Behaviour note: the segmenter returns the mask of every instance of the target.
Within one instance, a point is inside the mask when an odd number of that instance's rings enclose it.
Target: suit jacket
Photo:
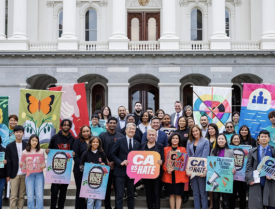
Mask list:
[[[114,144],[112,150],[112,157],[114,160],[115,165],[114,166],[114,176],[118,176],[122,177],[126,176],[126,166],[121,166],[121,163],[125,160],[127,160],[128,155],[129,151],[128,147],[127,138],[125,137],[120,137],[122,138],[118,138]],[[140,143],[134,139],[133,142],[133,147],[132,151],[136,150],[140,150]]]
[[[200,138],[196,148],[195,154],[194,151],[194,139],[191,143],[189,139],[187,143],[187,153],[189,157],[198,157],[207,158],[208,155],[209,157],[210,148],[209,144],[209,140],[204,138]]]
[[[15,141],[11,143],[6,147],[6,151],[7,167],[7,177],[10,177],[12,179],[16,177],[18,172],[19,166],[18,158],[18,154],[17,150],[16,141]],[[24,141],[22,141],[22,152],[26,149],[27,143]]]
[[[275,207],[275,201],[274,197],[275,191],[275,180],[270,180],[266,179],[263,191],[263,197],[262,199],[262,194],[261,183],[257,183],[249,186],[249,208],[258,209],[263,209],[263,205]],[[245,175],[245,180],[247,184],[254,181],[253,172],[253,171],[257,170],[257,167],[260,161],[258,161],[258,152],[259,146],[255,148],[253,148],[249,151]],[[273,159],[275,156],[275,148],[269,145],[269,149],[271,149]]]
[[[174,126],[175,126],[174,120],[176,116],[177,113],[176,112],[170,115],[171,119],[171,125]],[[184,112],[182,109],[182,115],[179,115],[179,117],[182,116],[184,116]]]
[[[168,142],[168,138],[166,133],[162,131],[159,130],[158,133],[158,140],[157,138],[156,142],[161,144],[165,147],[167,147]],[[147,137],[147,133],[146,131],[143,135],[141,143],[144,143],[148,141]]]
[[[120,132],[121,128],[122,129],[120,125],[120,121],[119,123],[120,118],[118,116],[117,118],[117,122],[116,131],[119,132]],[[126,117],[125,119],[125,127],[126,125]]]
[[[225,149],[224,157],[230,158],[234,158],[234,151],[228,148],[229,149]],[[213,151],[212,149],[210,156],[215,156],[213,153]]]

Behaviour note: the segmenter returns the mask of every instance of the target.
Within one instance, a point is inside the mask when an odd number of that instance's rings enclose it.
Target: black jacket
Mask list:
[[[134,139],[138,141],[140,144],[142,141],[143,134],[142,131],[138,128],[136,128],[136,133],[135,131]],[[121,129],[120,133],[124,135],[125,137],[126,135],[126,131],[125,133],[126,127],[122,128],[124,129]]]
[[[136,115],[138,114],[135,112],[133,113],[135,120],[136,127],[140,122],[140,115]]]
[[[181,137],[181,142],[182,146],[186,148],[188,139],[189,139],[189,128],[185,128],[184,130],[177,129],[175,132],[179,133]]]
[[[102,132],[99,136],[99,137],[102,141],[102,147],[106,156],[109,161],[109,162],[113,162],[113,160],[111,156],[112,152],[111,154],[112,148],[114,144],[118,137],[119,138],[123,137],[123,135],[121,133],[117,132],[114,133],[116,134],[112,134],[107,131],[108,132]]]
[[[12,179],[16,177],[18,172],[19,166],[18,158],[18,154],[17,150],[16,141],[15,141],[11,143],[6,147],[6,152],[7,166],[7,170],[6,176],[11,178]],[[26,149],[27,143],[24,141],[22,141],[22,151]]]
[[[73,150],[73,146],[75,139],[69,131],[69,134],[66,136],[65,137],[62,133],[62,130],[60,130],[57,134],[53,135],[50,141],[50,143],[48,148],[51,149],[68,150]]]
[[[112,158],[113,158],[115,163],[114,168],[114,176],[118,176],[122,177],[126,176],[126,166],[121,166],[121,163],[125,160],[127,160],[128,154],[129,153],[127,139],[126,137],[122,137],[122,138],[117,139],[112,149]],[[136,150],[140,150],[140,143],[134,139],[133,142],[133,147],[132,151]]]
[[[164,148],[162,144],[156,142],[155,145],[154,151],[153,149],[152,151],[158,152],[160,154],[162,162],[164,162]],[[146,141],[145,143],[142,143],[141,145],[141,149],[139,149],[145,151],[145,150],[147,143]]]
[[[84,166],[85,162],[90,163],[99,164],[104,163],[106,166],[107,164],[106,156],[104,152],[97,151],[97,153],[94,153],[90,150],[86,150],[83,154],[81,158],[80,166]],[[101,163],[99,159],[101,158]]]
[[[84,152],[87,151],[87,147],[88,147],[87,143],[84,141],[83,143],[80,139],[76,139],[73,145],[73,151],[75,152],[74,163],[75,161],[74,166],[73,172],[78,173],[80,173],[81,172],[79,168],[80,164],[81,158]]]
[[[6,169],[7,165],[8,164],[4,165],[4,168],[0,168],[0,180],[2,178],[6,178]],[[5,152],[5,160],[6,158],[6,149],[0,145],[0,152]]]

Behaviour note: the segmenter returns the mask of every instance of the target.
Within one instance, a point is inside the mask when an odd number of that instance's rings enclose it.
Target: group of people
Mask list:
[[[73,123],[67,119],[62,120],[60,124],[61,130],[51,138],[48,149],[44,150],[46,154],[52,149],[67,150],[73,150],[74,162],[73,172],[76,185],[75,208],[101,209],[101,200],[89,198],[87,199],[79,197],[85,162],[106,165],[110,166],[109,178],[104,203],[105,209],[117,208],[115,209],[123,209],[123,198],[127,195],[127,205],[129,209],[133,209],[135,204],[135,193],[137,185],[134,185],[134,179],[129,178],[125,172],[128,165],[127,157],[130,152],[134,150],[159,152],[161,158],[158,162],[161,166],[160,175],[155,179],[142,179],[139,185],[144,185],[146,192],[147,209],[160,209],[160,200],[164,190],[169,199],[171,209],[180,209],[182,202],[188,202],[188,191],[193,191],[195,209],[220,208],[220,196],[222,196],[222,208],[227,209],[234,209],[237,196],[240,200],[239,209],[246,209],[246,194],[249,189],[249,209],[256,209],[266,207],[270,209],[275,208],[275,200],[272,195],[275,190],[275,181],[267,177],[262,177],[259,184],[254,181],[253,173],[264,156],[275,157],[275,148],[269,145],[270,138],[275,132],[275,111],[269,113],[268,117],[272,125],[259,133],[257,140],[251,137],[249,127],[244,125],[239,127],[240,113],[235,111],[232,115],[232,122],[225,123],[225,129],[221,134],[216,124],[209,123],[207,115],[201,115],[200,124],[195,124],[191,105],[184,107],[180,101],[175,101],[175,111],[172,115],[167,114],[162,110],[158,110],[155,115],[152,108],[143,111],[141,102],[135,102],[135,110],[133,114],[128,114],[126,108],[121,105],[118,109],[118,117],[113,117],[108,106],[103,107],[102,111],[97,111],[91,116],[92,125],[86,125],[80,128],[79,136],[76,140],[70,132]],[[21,156],[30,153],[45,153],[40,147],[39,136],[31,135],[28,142],[22,141],[24,128],[13,121],[18,121],[18,117],[10,116],[13,123],[10,127],[13,140],[5,147],[0,140],[0,152],[6,152],[5,167],[0,169],[0,194],[2,195],[6,182],[10,182],[11,187],[10,204],[10,209],[23,208],[25,192],[27,192],[28,209],[43,209],[44,177],[43,173],[32,173],[27,177],[21,170]],[[249,151],[246,172],[246,182],[234,181],[232,194],[206,191],[206,175],[196,176],[190,180],[185,171],[178,171],[166,166],[165,160],[170,151],[178,151],[186,154],[190,157],[196,157],[207,158],[207,156],[234,157],[233,150],[229,149],[228,144],[237,146],[242,145],[249,145],[253,148]],[[57,208],[62,209],[65,203],[68,184],[51,184],[51,209]],[[163,128],[175,128],[175,131],[168,135],[159,129]],[[113,187],[115,194],[115,205],[111,205],[111,193]],[[99,125],[100,120],[106,120],[106,128]],[[2,206],[2,198],[0,198],[0,206]],[[234,168],[231,173],[236,174]],[[46,165],[41,165],[43,169]],[[208,196],[210,200],[209,205]]]

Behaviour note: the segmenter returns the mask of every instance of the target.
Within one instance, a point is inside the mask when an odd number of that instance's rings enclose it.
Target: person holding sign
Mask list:
[[[166,183],[166,189],[167,195],[169,195],[170,208],[172,209],[177,208],[175,209],[180,209],[182,200],[181,196],[183,192],[184,188],[184,183],[188,183],[189,181],[185,171],[175,171],[173,166],[171,167],[167,167],[167,163],[165,162],[163,166],[164,173],[163,174],[162,181]],[[187,153],[185,148],[181,146],[181,138],[179,133],[173,132],[169,138],[168,143],[168,147],[164,147],[164,156],[165,160],[167,160],[168,154],[169,156],[170,151],[174,151],[183,153]]]
[[[187,152],[189,157],[198,157],[207,158],[208,155],[209,157],[209,143],[208,139],[203,138],[201,129],[200,129],[198,125],[196,125],[191,128],[190,127],[189,139],[187,143]],[[206,183],[206,179],[205,175],[200,175],[202,176],[196,176],[190,180],[193,190],[194,203],[195,209],[200,209],[202,203],[202,209],[207,209],[208,207],[208,200],[207,193],[205,187]]]
[[[3,191],[5,186],[6,180],[6,168],[7,160],[4,159],[3,162],[0,163],[0,198],[1,196],[0,201],[0,208],[2,208],[2,201]],[[0,135],[0,152],[3,154],[5,154],[6,149],[1,145],[2,143],[2,139]]]
[[[144,182],[146,190],[146,197],[147,205],[148,209],[160,209],[160,195],[161,187],[160,189],[161,182],[161,178],[162,174],[160,173],[159,177],[155,179],[143,179],[142,181]],[[160,154],[162,160],[158,160],[158,164],[161,166],[164,160],[164,150],[163,145],[160,144],[156,142],[157,134],[155,130],[150,128],[147,132],[147,136],[148,142],[146,143],[142,143],[141,146],[141,150],[148,151],[154,151]]]
[[[126,136],[121,138],[118,138],[114,144],[112,150],[112,159],[114,159],[114,164],[115,188],[116,192],[115,193],[116,209],[123,209],[123,203],[124,189],[127,182],[127,201],[128,209],[134,209],[134,179],[130,179],[126,174],[126,168],[129,163],[127,159],[129,153],[134,150],[140,150],[140,143],[133,138],[135,134],[136,128],[136,127],[135,123],[127,123],[125,131],[126,132]]]
[[[105,165],[107,164],[107,162],[105,154],[103,151],[102,146],[102,142],[100,138],[95,136],[89,140],[88,148],[87,151],[84,152],[81,158],[80,166],[80,170],[83,171],[85,162],[89,163]],[[90,198],[88,198],[87,203],[87,209],[93,209],[93,208],[97,209],[101,209],[102,200]]]
[[[275,191],[275,181],[266,176],[260,178],[260,182],[254,182],[259,177],[259,173],[256,171],[258,166],[263,158],[267,156],[274,158],[275,156],[275,148],[269,145],[270,138],[270,134],[267,130],[262,130],[259,134],[259,138],[260,144],[258,147],[254,148],[249,151],[246,169],[245,178],[246,182],[250,185],[249,188],[249,195],[248,204],[249,208],[262,209],[264,205],[269,209],[275,209],[275,201],[274,197]]]
[[[216,146],[215,147],[211,152],[210,156],[225,157],[230,158],[234,158],[234,154],[233,150],[229,149],[226,137],[224,134],[219,134],[217,140]],[[222,201],[223,209],[230,209],[230,202],[229,204],[230,198],[230,194],[228,193],[213,192],[213,209],[219,209],[220,203],[220,196],[222,196]],[[232,173],[235,174],[236,172],[235,168],[234,170],[233,168]]]
[[[32,209],[34,208],[39,209],[43,209],[43,205],[44,185],[44,176],[43,171],[41,172],[35,173],[31,173],[30,175],[26,177],[25,181],[26,185],[27,199],[28,209]],[[23,151],[22,155],[35,154],[39,154],[44,156],[44,152],[40,147],[39,139],[37,135],[34,134],[30,136],[26,149]],[[44,161],[41,165],[41,169],[45,169],[46,165]],[[21,161],[20,163],[20,167],[21,167],[23,163]],[[34,202],[34,196],[35,198],[35,205]],[[26,160],[27,162],[27,157]],[[35,160],[37,159],[32,159]],[[34,167],[34,162],[33,165]]]

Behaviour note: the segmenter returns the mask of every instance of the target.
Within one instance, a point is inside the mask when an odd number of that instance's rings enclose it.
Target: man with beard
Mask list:
[[[135,122],[136,126],[138,125],[140,121],[140,117],[142,109],[142,105],[141,102],[137,101],[135,104],[134,108],[135,108],[134,114],[133,112],[135,118]]]
[[[114,117],[110,117],[107,122],[108,126],[108,127],[107,131],[100,134],[99,136],[102,141],[102,147],[104,151],[107,158],[108,164],[110,166],[110,170],[108,183],[105,198],[105,209],[112,209],[110,200],[111,194],[111,187],[112,183],[114,183],[113,171],[114,169],[114,161],[111,155],[112,154],[111,152],[114,144],[117,138],[120,138],[124,136],[120,133],[116,131],[117,123],[118,123],[116,118]],[[126,110],[123,106],[124,114],[125,116]],[[121,106],[119,109],[120,110]]]
[[[200,120],[200,124],[202,128],[202,135],[204,139],[207,133],[208,129],[208,127],[207,129],[208,125],[208,117],[206,115],[202,115],[204,116],[201,116]]]
[[[126,108],[124,106],[120,106],[118,109],[118,113],[119,117],[117,119],[118,122],[117,123],[116,129],[118,132],[125,127],[126,123]]]
[[[147,111],[151,117],[152,119],[154,117],[154,113],[152,108],[150,106],[149,108],[148,106]]]
[[[72,122],[68,119],[63,119],[60,124],[61,130],[51,138],[49,146],[47,150],[46,151],[47,155],[49,153],[50,149],[69,150],[73,150],[73,146],[75,139],[70,132],[70,130],[72,126]],[[52,184],[51,187],[51,209],[56,209],[57,198],[58,200],[58,209],[64,209],[65,199],[66,201],[66,195],[68,184]],[[73,157],[75,153],[73,151]],[[59,194],[59,200],[58,197],[58,192]]]

